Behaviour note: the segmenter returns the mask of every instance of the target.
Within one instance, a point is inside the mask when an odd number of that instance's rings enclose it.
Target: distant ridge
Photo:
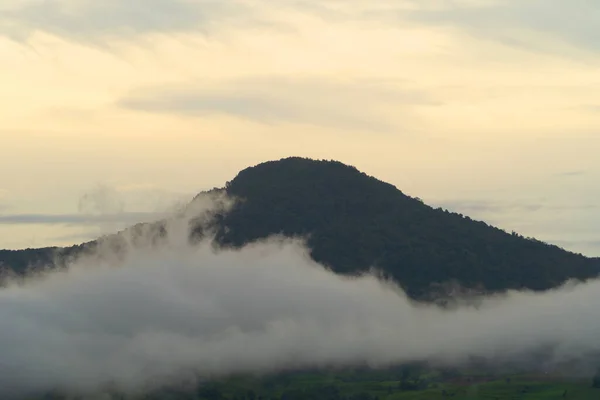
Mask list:
[[[515,289],[545,290],[556,287],[571,279],[585,280],[596,277],[600,272],[600,260],[585,257],[539,241],[513,234],[447,210],[432,208],[418,199],[407,196],[391,184],[383,182],[341,162],[293,157],[274,161],[269,161],[243,170],[221,190],[239,200],[229,212],[218,215],[214,222],[217,244],[226,247],[239,247],[275,234],[307,237],[312,257],[338,273],[355,274],[374,266],[401,285],[412,298],[425,299],[438,285],[454,281],[467,288],[493,292]],[[20,273],[28,263],[47,259],[52,249],[0,251],[0,262]],[[200,228],[192,228],[191,237],[201,234]],[[79,248],[73,247],[60,251],[74,253]]]

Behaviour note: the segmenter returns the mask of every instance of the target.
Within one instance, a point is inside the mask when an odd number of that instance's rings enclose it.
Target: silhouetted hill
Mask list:
[[[31,272],[35,272],[43,268],[60,266],[71,259],[80,255],[92,253],[102,246],[106,253],[112,255],[125,255],[125,251],[129,245],[158,245],[166,235],[164,220],[150,223],[139,223],[114,234],[106,235],[95,240],[68,247],[57,247],[31,248],[20,250],[0,250],[0,271],[10,274],[23,275]]]
[[[404,286],[412,296],[421,297],[431,284],[454,280],[469,288],[481,287],[491,291],[526,288],[538,291],[555,287],[572,278],[583,279],[594,277],[600,272],[600,261],[566,251],[558,247],[509,233],[461,215],[440,209],[434,209],[418,200],[405,195],[393,186],[362,173],[355,168],[335,161],[317,161],[299,158],[290,158],[277,161],[267,162],[241,171],[226,187],[227,194],[243,199],[221,221],[217,239],[223,245],[238,247],[255,240],[279,233],[289,236],[307,235],[312,257],[339,273],[352,273],[376,266]]]
[[[275,234],[307,237],[312,257],[338,273],[355,274],[375,266],[402,285],[412,297],[421,298],[437,283],[454,281],[468,288],[502,291],[508,289],[524,289],[543,290],[555,287],[570,279],[586,280],[600,273],[600,262],[536,240],[509,233],[459,214],[440,209],[434,209],[417,199],[407,196],[393,186],[362,173],[355,168],[335,161],[318,161],[301,158],[288,158],[283,160],[266,162],[242,171],[223,189],[239,200],[230,212],[218,215],[214,222],[217,243],[226,247],[239,247]],[[28,264],[51,259],[56,249],[31,249],[23,251],[0,251],[0,261],[21,273]],[[96,246],[95,241],[59,251],[69,255]],[[200,234],[200,229],[192,228],[192,236]],[[159,222],[153,226],[162,234]]]

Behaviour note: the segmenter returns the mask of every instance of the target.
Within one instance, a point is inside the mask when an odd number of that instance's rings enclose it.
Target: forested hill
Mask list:
[[[535,240],[521,237],[446,210],[431,208],[419,200],[405,195],[395,187],[362,173],[355,168],[335,161],[318,161],[301,158],[288,158],[264,163],[243,170],[224,188],[227,193],[239,199],[232,210],[216,219],[217,241],[222,246],[240,247],[250,242],[276,234],[307,237],[312,257],[337,272],[354,274],[375,266],[402,285],[412,297],[421,298],[437,283],[456,281],[466,287],[498,291],[527,288],[541,291],[557,286],[569,279],[587,279],[597,276],[600,271],[600,260],[587,258]],[[8,252],[0,250],[0,262],[19,272],[28,264],[50,260],[54,248]],[[61,250],[71,255],[94,243]]]
[[[288,235],[309,235],[308,243],[314,259],[329,266],[336,272],[353,273],[374,265],[403,285],[413,297],[421,297],[433,283],[455,280],[468,287],[474,288],[481,287],[493,291],[524,288],[543,290],[557,286],[571,278],[586,279],[597,276],[600,271],[600,260],[587,258],[544,243],[504,231],[461,215],[440,209],[434,209],[418,200],[405,195],[395,187],[362,173],[355,168],[335,161],[320,161],[298,158],[267,162],[241,171],[226,187],[228,194],[244,199],[221,221],[218,240],[221,244],[239,247],[249,242],[277,233]]]

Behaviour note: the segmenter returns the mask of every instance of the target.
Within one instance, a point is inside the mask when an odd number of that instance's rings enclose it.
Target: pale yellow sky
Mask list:
[[[491,0],[450,1],[274,0],[107,0],[7,0],[0,9],[0,248],[70,244],[150,217],[202,190],[222,185],[241,169],[262,161],[294,155],[341,160],[430,202],[591,255],[600,255],[600,222],[597,184],[600,172],[600,45],[594,38],[600,22],[600,6],[587,1]],[[79,200],[87,192],[91,203],[82,209]],[[89,212],[101,215],[88,219]]]

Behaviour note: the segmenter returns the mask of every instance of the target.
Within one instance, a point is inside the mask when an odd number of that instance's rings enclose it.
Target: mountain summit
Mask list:
[[[464,287],[494,292],[510,289],[546,290],[560,285],[570,279],[586,280],[597,276],[600,271],[600,260],[588,258],[536,240],[522,237],[440,208],[435,209],[403,193],[394,186],[367,175],[352,167],[336,161],[321,161],[295,157],[263,163],[243,170],[221,190],[238,200],[230,211],[217,215],[213,225],[216,229],[216,245],[238,248],[255,241],[277,234],[292,237],[305,237],[313,259],[342,274],[356,274],[374,267],[397,282],[414,298],[423,298],[438,284],[455,281]],[[20,271],[24,264],[44,259],[51,249],[37,249],[12,252],[0,251],[0,262]],[[199,229],[192,229],[191,235],[200,235]],[[71,254],[79,247],[64,249]]]
[[[600,261],[566,251],[561,248],[505,231],[440,208],[434,209],[415,198],[409,197],[393,186],[336,161],[319,161],[302,158],[288,158],[277,161],[270,161],[241,171],[225,188],[228,194],[242,200],[222,219],[216,240],[222,245],[238,247],[274,234],[289,236],[307,236],[312,258],[339,273],[355,273],[375,267],[402,285],[412,297],[420,297],[430,290],[432,284],[455,281],[466,287],[497,291],[512,289],[546,290],[557,286],[570,279],[586,279],[597,276],[600,271]]]

